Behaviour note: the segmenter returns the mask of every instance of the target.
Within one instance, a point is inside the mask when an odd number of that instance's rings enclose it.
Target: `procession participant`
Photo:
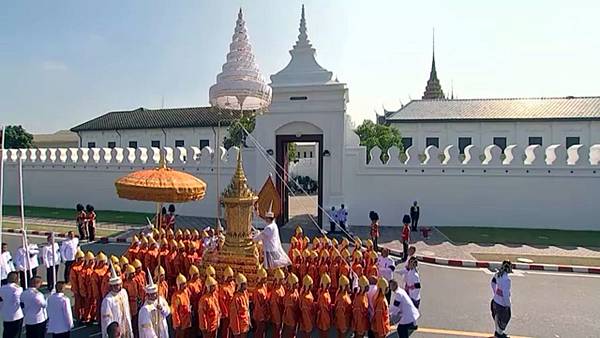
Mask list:
[[[70,269],[68,281],[71,286],[71,291],[73,294],[74,302],[74,306],[73,310],[74,316],[77,321],[82,321],[82,312],[83,298],[82,294],[80,290],[79,279],[83,269],[84,259],[85,254],[79,249],[75,255],[75,261],[72,265]]]
[[[383,247],[381,253],[377,258],[377,265],[379,276],[385,278],[388,282],[393,279],[393,273],[395,270],[395,263],[393,259],[389,257],[389,249]]]
[[[42,278],[38,276],[35,276],[30,279],[29,288],[22,293],[20,297],[20,301],[23,308],[26,333],[26,338],[45,338],[47,319],[46,305],[46,300],[43,294],[37,289],[41,288],[42,282]]]
[[[308,275],[303,278],[303,286],[301,292],[299,296],[300,318],[299,323],[299,329],[300,337],[309,338],[314,328],[315,324],[315,319],[316,309],[314,301],[314,297],[311,290],[313,289],[313,279]]]
[[[82,240],[86,240],[88,236],[88,233],[86,221],[86,214],[84,206],[81,204],[77,204],[76,207],[77,212],[76,215],[76,223],[79,234],[79,239]]]
[[[182,240],[183,238],[183,233],[182,229],[178,229],[175,233],[175,240],[178,241]]]
[[[223,280],[219,285],[217,290],[220,308],[221,318],[221,324],[219,328],[219,338],[228,338],[230,335],[229,325],[230,321],[229,314],[229,305],[233,296],[235,289],[235,284],[233,280],[234,273],[231,267],[227,266],[223,273]]]
[[[311,246],[311,251],[319,253],[321,248],[321,245],[320,240],[318,237],[314,237]]]
[[[175,236],[173,229],[167,229],[166,233],[166,237],[168,241],[174,240]]]
[[[230,302],[229,313],[230,324],[229,325],[230,331],[234,338],[246,338],[250,329],[250,314],[249,297],[247,289],[247,279],[242,273],[238,273],[235,280],[236,289]]]
[[[187,287],[190,299],[192,311],[191,315],[192,317],[192,323],[190,335],[193,337],[196,337],[198,329],[198,320],[197,316],[198,312],[198,303],[200,299],[203,289],[202,280],[200,279],[200,275],[199,270],[196,266],[192,265],[189,269],[188,274],[190,279],[187,284]]]
[[[169,291],[169,287],[167,282],[165,278],[165,271],[163,267],[159,266],[155,269],[154,274],[156,282],[157,280],[158,295],[166,300],[166,299],[170,299],[169,296],[170,295]]]
[[[165,298],[161,297],[158,292],[158,287],[153,281],[150,271],[149,269],[147,273],[149,279],[144,291],[146,296],[144,304],[140,308],[138,320],[139,324],[138,326],[139,338],[169,338],[169,329],[167,323],[167,318],[170,314],[170,308]]]
[[[139,259],[135,259],[132,264],[135,269],[135,277],[134,277],[136,281],[139,285],[140,289],[144,289],[146,284],[147,277],[145,272],[143,271],[143,267],[141,262]]]
[[[185,262],[184,260],[185,270],[183,271],[189,271],[189,270],[192,266],[196,266],[200,264],[200,258],[197,253],[196,246],[194,242],[190,240],[188,243],[187,248],[188,248],[187,252],[185,256]]]
[[[95,240],[96,228],[96,215],[94,207],[92,205],[88,204],[86,207],[86,215],[85,220],[88,234],[88,238],[91,243]]]
[[[288,256],[291,257],[293,256],[293,251],[298,249],[299,247],[297,238],[294,236],[292,236],[290,242],[290,246],[288,250]],[[292,261],[293,263],[293,258]]]
[[[359,251],[354,251],[353,256],[353,261],[351,269],[356,275],[360,277],[364,274],[363,264],[364,262],[362,253]]]
[[[214,277],[208,276],[206,279],[204,284],[206,289],[199,302],[198,309],[199,326],[203,338],[216,338],[216,336],[219,324],[220,314],[220,310],[218,298],[216,290],[217,282]]]
[[[172,204],[170,204],[168,208],[169,213],[168,215],[167,222],[166,224],[168,229],[174,229],[174,227],[176,223],[176,217],[175,212],[176,210],[174,205]]]
[[[331,251],[331,255],[332,257],[328,273],[330,277],[331,281],[330,288],[330,294],[335,295],[338,287],[339,272],[341,256],[340,253],[334,245]]]
[[[402,261],[406,261],[408,257],[408,250],[410,239],[410,227],[411,219],[409,215],[404,215],[403,218],[402,238],[403,252],[402,257]]]
[[[285,296],[283,300],[283,338],[294,338],[296,335],[297,328],[300,317],[299,298],[298,287],[299,279],[294,273],[290,273],[287,279],[287,287],[285,291]]]
[[[200,234],[198,230],[197,229],[193,229],[192,231],[192,235],[191,240],[195,242],[196,244],[200,239]]]
[[[349,248],[349,243],[348,239],[344,237],[341,241],[339,245],[338,249],[341,253],[344,250]]]
[[[365,248],[366,248],[364,253],[366,257],[368,255],[366,254],[371,254],[371,253],[376,251],[374,247],[374,244],[372,240],[371,239],[367,239],[364,244]]]
[[[166,257],[164,262],[166,270],[166,278],[169,285],[173,286],[175,285],[175,281],[178,271],[176,264],[176,258],[178,253],[177,250],[177,243],[173,238],[169,242],[169,252]]]
[[[312,250],[314,251],[311,251],[310,262],[309,260],[307,275],[308,275],[314,280],[316,280],[319,276],[319,256],[317,252],[317,251]]]
[[[144,256],[143,262],[143,266],[147,269],[149,269],[154,270],[157,264],[158,260],[159,249],[159,245],[154,238],[150,238],[148,242],[149,242],[149,246],[148,250]]]
[[[110,279],[110,274],[106,273],[103,278],[101,284],[101,288],[100,288],[102,296],[103,297],[110,292],[110,287],[109,283]],[[121,269],[119,265],[113,265],[115,270],[115,273],[119,276],[120,276],[123,281],[125,278],[124,274],[121,273]]]
[[[365,276],[361,276],[358,281],[359,288],[358,292],[354,296],[352,307],[352,328],[354,332],[354,337],[362,337],[366,334],[370,327],[369,310],[369,302],[368,298],[367,293],[369,289],[369,281]]]
[[[37,269],[39,265],[38,257],[39,251],[38,245],[34,243],[30,243],[27,247],[27,251],[22,245],[18,248],[16,253],[14,262],[17,271],[19,271],[21,285],[22,289],[25,285],[25,278],[29,278],[37,275]]]
[[[107,328],[110,323],[117,322],[121,330],[123,338],[134,338],[131,320],[128,296],[127,291],[122,288],[122,279],[117,275],[113,266],[111,264],[110,271],[111,276],[109,281],[110,291],[103,299],[101,305],[101,329],[103,338],[108,338]]]
[[[404,276],[405,285],[405,289],[409,295],[415,306],[418,310],[420,304],[421,294],[421,283],[419,274],[417,268],[418,262],[417,258],[413,256],[409,259],[408,264],[407,271]]]
[[[380,277],[377,283],[377,287],[378,291],[375,297],[374,306],[374,314],[372,318],[372,330],[376,338],[385,338],[389,333],[391,329],[389,319],[389,309],[387,301],[385,297],[386,291],[387,293],[388,283],[384,278]]]
[[[85,262],[81,271],[81,273],[77,280],[79,284],[78,288],[83,300],[82,305],[82,310],[81,321],[84,323],[89,323],[92,319],[92,314],[96,306],[96,302],[94,298],[93,289],[93,282],[92,280],[94,272],[95,257],[92,252],[88,251],[85,255]]]
[[[372,211],[369,213],[369,217],[371,221],[370,230],[370,236],[372,241],[374,245],[374,250],[378,251],[378,239],[380,235],[379,228],[379,216],[377,212]]]
[[[177,338],[187,338],[189,335],[189,330],[191,326],[191,306],[188,291],[186,287],[187,280],[183,274],[179,274],[176,279],[177,289],[173,294],[171,298],[171,308],[173,327]]]
[[[294,273],[298,275],[301,275],[300,271],[303,263],[303,260],[301,252],[296,248],[292,250],[291,255],[292,264],[291,268]]]
[[[280,338],[281,336],[283,324],[284,304],[284,300],[286,292],[284,287],[285,281],[285,276],[284,272],[280,269],[276,269],[274,273],[274,281],[268,293],[269,297],[269,304],[270,320],[273,325],[273,338]]]
[[[177,254],[174,259],[173,265],[176,270],[174,272],[179,273],[187,271],[186,268],[186,254],[185,245],[184,243],[181,239],[177,244],[177,250],[178,248]]]
[[[118,257],[114,255],[111,255],[109,259],[110,259],[111,264],[113,264],[113,266],[120,266],[120,261]]]
[[[190,229],[186,228],[183,233],[183,241],[186,248],[191,240],[191,233]]]
[[[91,289],[94,300],[92,315],[92,321],[99,321],[99,314],[102,300],[105,295],[102,292],[101,288],[104,277],[108,272],[108,261],[107,257],[103,252],[99,252],[99,253],[96,257],[96,265],[91,276],[91,281],[92,285]]]
[[[353,309],[351,297],[349,293],[349,278],[343,275],[339,277],[339,286],[334,305],[334,319],[337,336],[337,338],[346,337],[349,331],[351,330]]]
[[[149,241],[147,237],[143,235],[142,234],[140,241],[140,245],[135,259],[139,259],[140,261],[141,262],[145,260],[145,257],[149,249]]]
[[[130,261],[132,261],[138,258],[141,242],[138,237],[137,235],[133,235],[132,242],[128,249],[126,253],[126,255]]]
[[[333,308],[331,296],[329,292],[329,288],[331,283],[331,279],[327,273],[321,274],[320,288],[318,292],[318,296],[316,305],[317,307],[316,325],[318,329],[320,338],[328,338],[328,333],[332,325],[332,319],[331,317]]]
[[[349,250],[344,248],[341,252],[341,258],[339,261],[339,270],[338,275],[341,276],[345,276],[349,278],[350,278],[351,265],[349,264],[350,254]]]
[[[495,325],[495,337],[508,337],[505,333],[506,328],[511,318],[511,280],[507,274],[512,273],[512,263],[508,260],[504,260],[500,268],[491,280],[491,285],[493,296],[491,303],[491,312]]]
[[[166,237],[160,240],[160,245],[158,249],[158,256],[157,260],[156,265],[161,264],[165,264],[167,257],[169,254],[169,242]]]
[[[365,275],[369,278],[373,278],[377,279],[379,277],[379,273],[377,265],[377,252],[373,251],[371,251],[366,253],[365,266]]]
[[[161,229],[166,228],[167,228],[168,221],[167,216],[167,210],[164,206],[163,208],[162,206],[159,220],[159,226]]]
[[[298,244],[302,244],[302,251],[308,249],[309,249],[310,240],[308,236],[304,236],[302,239],[301,243]]]
[[[63,277],[65,281],[69,280],[70,273],[70,269],[73,264],[75,260],[75,256],[78,250],[79,244],[79,240],[74,234],[72,230],[67,233],[67,239],[62,242],[60,246],[60,255],[62,259],[65,263],[65,268]]]
[[[20,338],[23,324],[24,315],[20,305],[21,301],[20,300],[23,290],[19,285],[19,274],[15,271],[8,273],[7,280],[7,284],[0,287],[0,313],[3,320],[3,338]]]
[[[412,301],[404,289],[398,287],[398,283],[392,279],[389,283],[391,291],[391,298],[389,312],[390,310],[390,320],[392,324],[397,324],[397,330],[399,338],[409,338],[409,330],[413,329],[414,324],[420,315],[418,310],[414,305]]]
[[[295,229],[295,232],[293,236],[297,241],[298,249],[301,251],[307,247],[304,244],[304,236],[302,227],[299,225],[297,225]]]
[[[129,264],[129,260],[126,256],[122,256],[119,260],[119,266],[121,267],[121,271],[124,271]]]
[[[313,280],[318,280],[324,274],[329,272],[330,266],[330,256],[328,251],[326,250],[322,250],[321,253],[320,258],[320,262],[316,264],[318,264],[318,272],[317,279]]]
[[[47,311],[48,315],[47,332],[52,335],[53,338],[69,338],[71,329],[73,328],[73,317],[71,307],[70,299],[64,295],[63,291],[65,286],[64,281],[58,281],[56,284],[56,292],[50,295],[47,300]]]
[[[310,264],[310,259],[311,253],[310,249],[305,249],[302,253],[303,258],[302,259],[302,263],[300,266],[299,271],[299,275],[298,273],[299,278],[303,278],[304,276],[308,274],[308,270],[311,263]]]
[[[135,276],[135,268],[131,265],[127,265],[125,271],[125,278],[122,283],[122,287],[127,293],[128,297],[128,301],[130,312],[132,327],[134,331],[134,335],[138,333],[138,308],[143,298],[143,293],[140,286],[134,278]]]
[[[259,233],[255,235],[253,239],[256,241],[262,241],[264,259],[263,260],[264,267],[268,270],[287,266],[291,264],[290,260],[283,248],[280,239],[278,226],[275,222],[275,216],[272,210],[273,202],[271,202],[269,210],[265,215],[265,220],[268,225]]]
[[[253,305],[252,318],[255,322],[255,329],[252,337],[260,338],[264,338],[266,330],[266,323],[269,317],[269,307],[268,290],[266,285],[267,277],[267,271],[262,267],[257,271],[258,281],[256,287],[252,295],[252,301]]]
[[[15,268],[10,251],[8,251],[7,247],[7,243],[2,243],[1,247],[0,262],[0,278],[1,280],[0,285],[5,285],[8,283],[7,278],[9,273],[16,270]]]

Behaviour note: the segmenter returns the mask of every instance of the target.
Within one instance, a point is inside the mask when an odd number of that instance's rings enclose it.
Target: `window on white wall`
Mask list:
[[[209,140],[207,139],[201,139],[199,143],[200,149],[203,149],[204,147],[208,147],[210,144]]]
[[[438,148],[439,148],[439,138],[437,137],[427,137],[426,140],[426,147],[433,145],[434,146]]]
[[[112,149],[113,148],[117,147],[116,146],[116,142],[108,142],[107,147]]]
[[[566,147],[567,149],[574,145],[580,144],[580,137],[566,137]]]
[[[472,144],[472,138],[470,137],[460,137],[458,138],[458,142],[459,150],[460,154],[464,154],[464,151],[466,147]]]
[[[130,148],[134,148],[135,150],[138,146],[138,142],[136,141],[129,141],[128,146]]]
[[[534,136],[536,137],[528,137],[529,145],[538,145],[542,146],[543,144],[543,138],[539,136]]]
[[[303,157],[306,158],[307,156],[307,154],[305,150],[303,153]]]
[[[185,144],[184,140],[176,140],[175,143],[175,147],[184,147],[185,145]]]
[[[152,140],[151,143],[151,147],[158,148],[160,148],[160,141],[158,140]]]
[[[403,137],[401,140],[402,145],[405,150],[412,146],[413,145],[413,141],[412,137]]]
[[[313,158],[313,153],[311,150],[309,153],[309,158]]]
[[[96,143],[94,142],[88,142],[87,146],[89,147],[87,148],[94,148],[96,147]]]
[[[493,140],[493,144],[497,146],[502,150],[504,151],[506,147],[507,143],[507,138],[505,137],[494,137]]]

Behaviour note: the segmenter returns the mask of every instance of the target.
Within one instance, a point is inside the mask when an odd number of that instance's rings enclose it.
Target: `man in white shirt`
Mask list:
[[[0,313],[3,320],[3,338],[20,338],[23,322],[23,312],[20,305],[21,300],[20,299],[23,291],[19,284],[19,274],[14,271],[8,274],[7,279],[8,283],[0,288]]]
[[[337,215],[337,219],[340,225],[344,230],[349,231],[349,226],[347,229],[346,221],[347,223],[348,212],[346,208],[345,210],[345,205],[343,204],[341,204],[341,208],[338,210]]]
[[[64,278],[65,282],[69,280],[69,275],[71,267],[75,261],[75,257],[79,247],[79,239],[74,236],[74,231],[69,231],[67,234],[67,239],[62,242],[60,250],[61,258],[65,263]]]
[[[419,312],[406,292],[406,291],[398,287],[398,283],[394,280],[390,281],[391,296],[389,308],[390,320],[392,324],[397,324],[397,329],[399,338],[408,338],[410,329],[414,329],[413,324],[420,316]]]
[[[168,303],[163,297],[158,295],[158,290],[157,286],[153,281],[150,271],[148,271],[148,283],[145,287],[146,298],[145,302],[139,311],[138,319],[139,333],[139,338],[169,338],[169,331],[167,323],[167,318],[170,314],[170,308]]]
[[[9,272],[15,271],[15,269],[11,254],[7,249],[7,244],[3,242],[1,246],[0,263],[0,281],[1,279],[0,285],[5,285],[8,283],[7,278]]]
[[[108,334],[107,327],[113,322],[117,322],[121,331],[122,337],[127,338],[133,338],[133,332],[131,320],[131,314],[129,304],[129,299],[127,291],[122,288],[122,281],[121,277],[117,275],[111,263],[110,268],[111,273],[109,281],[110,292],[103,299],[101,306],[101,322],[102,338],[108,338]]]
[[[511,318],[511,280],[507,274],[512,273],[512,263],[507,260],[502,263],[500,268],[493,278],[492,277],[491,285],[493,296],[491,303],[491,312],[495,325],[495,337],[503,338],[508,336],[504,332]]]
[[[47,301],[48,321],[47,331],[53,335],[53,338],[66,338],[70,337],[70,331],[73,327],[73,318],[70,299],[64,295],[63,291],[65,283],[62,281],[56,282],[56,292],[50,295]]]
[[[38,257],[39,249],[37,244],[29,244],[27,251],[23,246],[19,247],[15,255],[15,260],[14,260],[16,269],[19,273],[20,281],[22,289],[25,283],[25,278],[29,278],[37,275],[37,269],[39,265]]]
[[[336,223],[338,222],[337,217],[337,211],[335,210],[335,206],[332,206],[330,210],[327,212],[330,225],[330,232],[335,232],[336,228]]]
[[[268,211],[265,215],[265,220],[268,225],[260,232],[254,235],[253,239],[256,241],[262,241],[262,243],[264,254],[264,262],[263,262],[265,269],[269,270],[283,267],[291,265],[291,261],[282,246],[279,234],[278,226],[275,222],[275,216],[272,210],[273,205],[272,201]]]
[[[60,249],[58,243],[54,242],[53,244],[52,235],[47,235],[47,244],[42,247],[41,253],[42,261],[46,268],[47,287],[49,291],[53,290],[55,281],[54,276],[58,277],[58,269],[60,265],[61,259]]]
[[[383,247],[381,253],[377,259],[377,264],[379,276],[377,277],[382,277],[389,283],[393,277],[393,273],[395,269],[395,263],[393,259],[389,257],[389,249]],[[388,291],[386,294],[386,298],[389,304],[390,298],[390,290],[388,287]]]
[[[43,294],[38,290],[42,284],[42,277],[36,276],[31,278],[29,288],[22,293],[21,298],[21,303],[23,304],[24,318],[27,338],[44,338],[45,336],[47,320],[46,301]]]

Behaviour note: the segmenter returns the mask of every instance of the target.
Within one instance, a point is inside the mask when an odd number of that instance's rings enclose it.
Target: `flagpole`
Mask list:
[[[52,273],[54,284],[52,287],[51,293],[55,293],[55,287],[57,282],[56,275],[56,268],[55,261],[56,263],[55,250],[55,238],[53,230],[51,233],[51,238],[52,258]]]
[[[21,229],[23,245],[23,248],[25,252],[25,268],[26,266],[25,279],[24,283],[26,288],[28,288],[28,279],[31,272],[30,269],[30,265],[29,256],[30,256],[28,244],[25,224],[24,201],[23,185],[22,162],[22,158],[19,158],[18,172],[19,180],[20,209],[21,221]]]

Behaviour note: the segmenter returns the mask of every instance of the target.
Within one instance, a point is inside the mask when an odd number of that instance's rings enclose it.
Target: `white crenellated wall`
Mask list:
[[[148,212],[152,212],[156,209],[154,203],[130,201],[118,198],[114,184],[116,180],[132,171],[157,167],[160,157],[160,150],[156,148],[113,148],[80,148],[54,149],[10,149],[6,151],[5,174],[6,181],[4,195],[6,205],[18,205],[18,160],[23,158],[24,196],[26,205],[67,208],[73,208],[77,203],[92,204],[98,210],[114,210]],[[216,216],[216,194],[217,152],[209,147],[201,149],[196,147],[174,148],[165,147],[166,159],[169,167],[184,171],[198,177],[208,184],[204,200],[177,205],[178,214],[211,217]],[[238,149],[234,147],[227,150],[221,148],[220,185],[221,191],[230,182],[235,167]],[[250,167],[254,166],[254,155],[252,150],[244,151],[244,164]]]
[[[517,145],[508,146],[504,153],[495,144],[481,149],[475,146],[468,146],[461,157],[455,144],[440,150],[432,146],[420,151],[415,147],[408,148],[402,162],[398,148],[388,150],[390,160],[383,164],[380,158],[381,151],[378,147],[371,150],[371,161],[367,163],[366,148],[358,146],[356,139],[345,151],[345,201],[350,211],[349,223],[355,225],[367,225],[369,210],[378,210],[383,225],[401,225],[402,216],[407,213],[414,199],[420,202],[422,212],[420,223],[424,225],[449,226],[486,226],[600,230],[600,220],[598,210],[600,198],[600,145],[587,146],[575,145],[566,150],[562,145],[551,145],[545,148],[535,145],[523,148]]]

